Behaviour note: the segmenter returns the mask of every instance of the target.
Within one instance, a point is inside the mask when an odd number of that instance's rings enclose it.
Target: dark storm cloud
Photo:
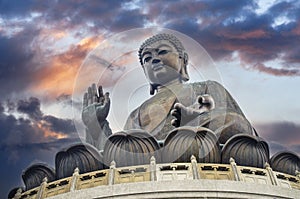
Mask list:
[[[16,16],[22,16],[26,15],[29,16],[33,12],[40,13],[45,21],[50,24],[58,25],[62,28],[66,28],[71,29],[78,26],[85,27],[85,29],[88,29],[87,23],[92,23],[97,27],[89,29],[97,31],[97,28],[103,28],[109,30],[125,30],[125,27],[129,28],[136,27],[140,27],[142,24],[141,15],[138,10],[127,12],[126,10],[122,9],[122,5],[128,1],[110,0],[112,1],[86,1],[66,0],[63,1],[41,1],[29,2],[22,8],[22,12],[18,13],[17,6],[13,3],[8,3],[3,4],[2,9],[8,9],[10,12],[3,12],[3,16],[10,16],[13,14]]]
[[[43,115],[40,109],[40,103],[39,99],[31,97],[31,98],[24,100],[20,100],[13,104],[17,104],[16,109],[20,112],[29,116],[29,120],[22,117],[17,117],[11,114],[8,114],[4,112],[8,108],[0,102],[0,160],[1,164],[0,168],[3,173],[2,177],[9,180],[1,185],[0,196],[1,198],[5,198],[10,190],[15,187],[22,186],[21,179],[22,171],[33,163],[40,163],[42,162],[54,167],[55,154],[72,143],[81,142],[76,133],[74,125],[71,120],[59,118],[49,115]],[[55,136],[60,135],[66,135],[67,138],[59,139]],[[48,130],[57,133],[55,134],[48,134]]]
[[[0,113],[1,115],[4,111],[5,110],[4,107],[0,101]]]
[[[50,130],[55,132],[59,132],[68,134],[76,131],[72,120],[68,119],[61,119],[51,115],[43,115],[42,111],[41,110],[41,103],[39,99],[34,97],[31,97],[27,100],[19,100],[17,104],[17,111],[27,114],[31,119],[38,121],[44,121],[43,125],[49,129]]]
[[[59,118],[51,115],[44,115],[40,108],[41,104],[38,98],[30,97],[32,98],[16,101],[18,102],[10,101],[14,104],[15,109],[8,112],[8,108],[5,103],[0,103],[0,161],[1,163],[0,170],[4,172],[3,179],[10,179],[8,182],[1,184],[0,197],[5,199],[10,189],[17,186],[21,186],[21,174],[24,169],[34,162],[44,162],[53,166],[54,164],[55,154],[60,150],[71,144],[71,143],[80,142],[73,123],[70,119]],[[12,113],[16,111],[23,114],[28,117],[21,116],[17,117]]]
[[[232,1],[200,1],[200,3],[190,2],[184,1],[164,7],[164,19],[177,19],[167,21],[166,27],[177,30],[191,36],[204,46],[204,47],[215,60],[221,60],[227,57],[231,57],[232,52],[237,51],[243,63],[249,66],[253,66],[253,69],[266,73],[274,75],[300,75],[299,68],[290,68],[290,64],[299,64],[300,60],[299,50],[300,40],[300,30],[299,19],[300,7],[295,5],[295,2],[285,2],[279,3],[270,8],[265,14],[257,15],[253,10],[258,6],[252,1]],[[269,66],[263,67],[262,62],[273,60],[280,57],[284,62],[282,65],[283,69],[278,70]],[[280,24],[275,24],[275,21],[284,16],[290,20]]]
[[[36,120],[40,120],[41,119],[43,114],[40,108],[40,100],[36,98],[32,97],[30,97],[29,100],[19,100],[17,104],[17,110],[20,112],[28,114],[29,117]]]
[[[273,155],[278,152],[282,151],[286,151],[288,150],[287,146],[285,146],[282,144],[272,141],[267,141],[268,145],[269,145],[270,155],[272,158],[272,154]]]
[[[36,71],[44,67],[45,63],[43,65],[39,60],[43,60],[47,57],[47,61],[51,62],[51,58],[44,54],[39,54],[39,49],[41,44],[33,44],[38,40],[44,25],[51,27],[56,27],[66,31],[71,31],[75,27],[81,27],[75,30],[82,39],[81,30],[90,31],[94,30],[97,31],[105,29],[112,29],[116,31],[122,30],[129,28],[138,27],[142,25],[139,12],[130,12],[121,9],[123,1],[74,1],[70,0],[64,1],[27,1],[17,2],[4,0],[0,2],[0,21],[4,20],[1,26],[5,24],[5,28],[0,27],[0,85],[6,85],[0,88],[0,100],[9,99],[11,95],[23,95],[25,91],[36,85]],[[32,18],[32,13],[39,13],[37,18]],[[89,29],[86,23],[91,23],[95,26]],[[81,62],[85,56],[84,54],[77,63]],[[74,53],[74,60],[78,60],[76,56]]]
[[[41,13],[36,22],[39,23],[42,21],[47,24],[56,26],[68,31],[76,29],[78,36],[82,37],[82,30],[93,32],[95,34],[101,30],[106,30],[112,32],[117,32],[143,26],[155,22],[159,25],[180,31],[196,39],[210,54],[216,61],[231,57],[231,53],[235,51],[239,53],[239,57],[245,66],[266,73],[273,75],[299,75],[299,71],[298,67],[300,60],[299,50],[300,38],[300,9],[294,1],[276,3],[261,15],[257,15],[254,11],[258,6],[254,1],[236,1],[232,0],[218,1],[165,1],[162,4],[160,1],[138,2],[135,7],[131,8],[128,1],[81,1],[67,0],[65,1],[55,1],[29,2],[22,8],[18,8],[18,6],[10,1],[5,1],[2,5],[2,11],[6,8],[9,10],[1,14],[9,18],[14,12],[16,16],[26,15],[30,16],[31,12]],[[25,71],[24,68],[30,65],[30,60],[33,52],[29,50],[20,50],[16,47],[19,43],[25,47],[29,45],[32,38],[26,38],[26,35],[38,35],[36,34],[26,34],[24,29],[24,33],[12,38],[0,38],[2,44],[1,51],[7,48],[7,55],[11,56],[13,54],[22,59],[9,59],[0,63],[8,63],[14,65],[22,71],[30,75],[30,71]],[[263,67],[264,62],[276,59],[277,58],[283,59],[282,68],[278,70],[268,66]],[[8,87],[21,90],[23,85],[27,85],[23,76],[16,80],[25,83],[18,87],[7,81]],[[290,20],[280,24],[275,24],[276,20],[281,17],[285,17]],[[10,73],[7,65],[4,71],[0,75],[6,74],[9,78]],[[0,83],[4,83],[8,78],[3,77]],[[13,45],[8,47],[8,42]],[[19,37],[20,42],[15,41]],[[2,59],[8,56],[1,56]],[[18,13],[18,9],[23,9]],[[19,63],[9,63],[14,61]],[[19,36],[24,34],[23,38]]]
[[[25,143],[34,143],[39,142],[44,140],[45,141],[44,133],[41,129],[34,125],[32,123],[29,119],[19,118],[14,117],[16,116],[11,115],[7,115],[2,113],[0,116],[0,139],[1,137],[0,145],[1,147],[6,146],[16,146],[21,145]],[[12,153],[10,158],[14,159],[14,157]]]
[[[0,150],[7,151],[20,151],[25,150],[32,151],[39,150],[52,151],[56,152],[62,149],[71,144],[72,144],[82,141],[78,138],[62,138],[64,139],[59,139],[47,142],[29,143],[21,143],[17,145],[13,145],[5,144],[5,143],[0,145]],[[55,155],[55,153],[53,153],[53,158]]]
[[[32,62],[34,55],[34,51],[30,45],[34,38],[39,32],[36,28],[28,24],[23,30],[12,37],[8,37],[0,34],[0,85],[2,85],[0,92],[0,98],[2,99],[13,92],[15,93],[24,91],[28,87],[31,82],[30,78],[36,66]]]
[[[48,129],[55,132],[59,132],[67,134],[74,133],[76,130],[72,120],[68,119],[63,119],[50,115],[44,115],[41,110],[41,103],[39,99],[34,97],[31,97],[27,100],[19,100],[17,104],[17,111],[26,114],[32,119],[38,122],[42,121],[42,125]]]
[[[47,115],[43,117],[43,120],[47,122],[48,124],[46,125],[51,131],[60,132],[68,134],[69,133],[74,133],[75,131],[75,127],[72,120],[68,119],[62,119],[49,115]]]
[[[283,144],[284,145],[291,145],[289,146],[296,145],[300,145],[300,124],[296,124],[291,122],[273,122],[275,123],[261,124],[256,125],[256,128],[260,136],[266,139],[267,140]]]
[[[300,155],[300,124],[298,124],[290,122],[274,122],[272,123],[256,124],[254,125],[260,137],[264,138],[267,142],[269,146],[271,156],[276,153],[278,152],[285,151],[289,151],[294,152]]]
[[[291,150],[295,152],[300,156],[300,144],[296,144],[298,145],[293,145],[291,146]]]
[[[5,0],[1,0],[0,3],[0,16],[5,17],[21,17],[27,14],[31,9],[33,5],[36,1],[35,0],[17,1]]]
[[[26,115],[30,118],[26,119],[25,117],[17,117],[12,114],[7,114],[3,112],[4,108],[3,104],[0,108],[1,112],[0,113],[0,133],[1,139],[0,143],[11,146],[16,145],[20,146],[24,144],[47,142],[55,140],[61,136],[66,137],[73,137],[77,135],[75,127],[72,121],[73,120],[60,118],[54,116],[48,115],[44,115],[40,109],[40,103],[39,99],[31,97],[31,98],[24,100],[19,100],[17,104],[17,111]]]
[[[134,28],[143,27],[146,21],[146,16],[140,13],[141,12],[137,9],[135,10],[125,11],[121,11],[118,16],[115,17],[111,25],[110,26],[111,31],[123,31]]]

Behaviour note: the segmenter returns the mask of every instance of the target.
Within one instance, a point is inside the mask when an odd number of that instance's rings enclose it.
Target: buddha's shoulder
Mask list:
[[[188,84],[193,86],[195,87],[200,86],[204,87],[202,86],[212,86],[223,87],[219,82],[212,80],[207,80],[205,81],[195,82]]]

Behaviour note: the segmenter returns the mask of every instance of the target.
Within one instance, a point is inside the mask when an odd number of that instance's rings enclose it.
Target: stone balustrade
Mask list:
[[[253,183],[257,184],[278,186],[284,188],[300,190],[300,173],[297,171],[295,176],[274,171],[267,162],[264,169],[260,168],[249,167],[236,165],[235,161],[231,159],[229,164],[219,164],[197,163],[195,158],[192,155],[191,162],[185,163],[178,163],[156,164],[154,156],[151,159],[149,165],[142,165],[118,168],[113,160],[109,169],[80,174],[79,170],[75,169],[72,176],[49,183],[48,183],[46,177],[43,181],[40,186],[22,193],[19,190],[14,197],[16,199],[41,199],[66,193],[89,188],[101,186],[108,186],[125,183],[132,183],[152,181],[166,181],[207,179],[208,180],[218,180],[241,181],[247,183]]]

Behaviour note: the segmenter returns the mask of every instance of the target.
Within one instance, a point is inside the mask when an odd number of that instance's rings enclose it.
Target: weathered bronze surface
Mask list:
[[[104,169],[104,165],[102,163],[102,158],[100,154],[95,147],[92,146],[88,144],[78,143],[80,144],[75,144],[57,153],[55,159],[56,173],[57,179],[59,179],[67,177],[72,176],[73,173],[75,168],[78,168],[81,173],[83,173],[97,170],[102,169]]]
[[[175,129],[169,133],[164,143],[164,146],[162,150],[162,162],[166,163],[175,162],[189,162],[192,155],[196,158],[197,162],[202,163],[220,163],[221,159],[221,150],[219,145],[218,140],[214,133],[210,130],[206,128],[200,127],[196,128],[188,127],[182,127]]]
[[[160,158],[158,151],[160,147],[157,141],[153,136],[146,132],[142,130],[133,130],[125,132],[119,132],[111,135],[105,145],[103,155],[106,165],[109,165],[113,161],[115,161],[117,166],[127,166],[148,164],[151,157],[154,156],[159,162]]]
[[[180,102],[186,107],[192,107],[198,96],[202,96],[206,94],[210,95],[214,99],[215,107],[213,110],[198,115],[195,122],[195,120],[186,125],[200,126],[208,128],[214,131],[219,138],[220,142],[223,144],[233,135],[240,133],[252,134],[252,128],[250,124],[243,114],[238,105],[228,92],[219,83],[212,81],[208,81],[190,84],[177,85],[173,91],[167,88],[163,89],[154,96],[145,102],[138,108],[131,113],[125,125],[125,129],[145,129],[158,139],[160,140],[164,139],[169,132],[175,128],[171,123],[171,122],[174,117],[171,112],[175,103]],[[180,120],[186,120],[182,115]],[[165,110],[161,110],[162,106]],[[155,107],[161,107],[159,108],[155,109]]]
[[[269,162],[269,149],[268,145],[263,139],[256,136],[249,135],[243,134],[238,134],[229,139],[224,146],[222,150],[222,163],[227,164],[228,164],[231,157],[235,159],[235,160],[238,165],[249,166],[253,167],[264,168],[265,164],[265,163]]]
[[[23,181],[25,185],[25,190],[28,190],[38,186],[40,186],[40,185],[45,177],[47,178],[48,182],[50,182],[56,180],[55,173],[54,169],[44,164],[34,164],[26,169],[23,173],[22,176]]]
[[[216,82],[212,81],[198,82],[190,84],[183,84],[183,82],[188,81],[189,77],[187,72],[188,56],[181,42],[175,36],[167,34],[158,34],[146,40],[142,45],[139,51],[140,62],[144,70],[145,75],[150,85],[150,93],[155,95],[146,101],[130,114],[125,125],[124,130],[140,129],[147,131],[157,139],[163,141],[171,130],[180,126],[186,126],[205,127],[213,131],[219,139],[220,144],[224,144],[232,136],[240,133],[252,135],[252,127],[233,98],[223,86]],[[110,100],[108,92],[104,95],[101,85],[97,91],[95,83],[87,91],[84,96],[82,119],[86,127],[86,141],[101,150],[104,148],[104,144],[111,132],[106,118],[108,114],[110,106]]]
[[[296,175],[296,171],[300,171],[300,159],[298,155],[292,152],[288,151],[284,151],[274,154],[270,160],[270,164],[272,168],[276,171],[277,171],[290,174],[292,175]]]

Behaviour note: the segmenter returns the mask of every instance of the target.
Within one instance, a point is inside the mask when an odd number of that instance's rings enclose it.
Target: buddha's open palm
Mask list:
[[[83,101],[82,120],[86,127],[94,132],[95,128],[99,127],[99,125],[106,120],[106,118],[108,115],[110,107],[110,101],[109,94],[108,92],[104,94],[103,95],[103,90],[101,85],[97,90],[96,84],[92,84],[92,86],[88,88],[87,92],[84,94]]]

